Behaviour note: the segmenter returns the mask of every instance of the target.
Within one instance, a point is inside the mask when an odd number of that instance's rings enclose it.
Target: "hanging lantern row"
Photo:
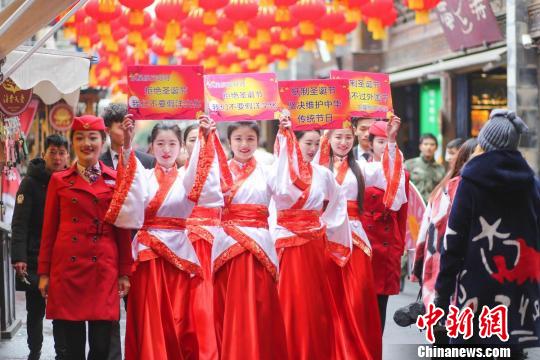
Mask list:
[[[288,61],[296,56],[298,49],[315,50],[317,40],[324,41],[331,52],[337,45],[346,45],[346,35],[355,30],[360,21],[364,21],[375,40],[383,40],[386,36],[386,29],[395,22],[397,14],[392,0],[185,0],[91,0],[64,24],[64,34],[86,52],[97,53],[101,59],[99,63],[91,68],[91,86],[113,86],[113,91],[124,91],[127,64],[202,64],[206,73],[227,73],[261,71],[276,61],[281,69],[287,66]],[[405,0],[405,5],[417,13],[417,22],[425,23],[429,18],[429,10],[436,6],[438,0]]]

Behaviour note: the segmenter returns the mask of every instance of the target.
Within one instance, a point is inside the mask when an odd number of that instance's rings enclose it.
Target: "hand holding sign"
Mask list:
[[[386,133],[387,133],[388,140],[391,144],[396,142],[397,135],[401,124],[401,119],[395,115],[392,115],[392,116],[388,122],[387,125]]]

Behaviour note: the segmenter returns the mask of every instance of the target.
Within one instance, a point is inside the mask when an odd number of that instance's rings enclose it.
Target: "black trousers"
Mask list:
[[[378,306],[379,310],[381,326],[382,333],[384,333],[385,323],[386,317],[387,307],[389,296],[387,295],[377,295]]]
[[[25,291],[26,299],[27,321],[27,343],[31,353],[38,353],[42,350],[43,336],[43,321],[45,314],[46,303],[40,292],[36,289],[34,290]],[[66,351],[66,345],[65,336],[61,329],[58,325],[56,320],[52,320],[53,330],[54,346],[57,360],[65,359]]]
[[[107,359],[109,353],[111,334],[112,321],[77,321],[57,320],[58,325],[62,328],[66,336],[67,350],[66,359],[71,360],[86,360],[85,352],[87,332],[86,325],[88,322],[88,339],[89,347],[88,360],[102,360]]]

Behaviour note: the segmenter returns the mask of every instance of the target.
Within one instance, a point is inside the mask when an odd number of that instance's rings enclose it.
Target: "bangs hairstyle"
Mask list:
[[[315,132],[320,135],[321,135],[321,131],[319,130],[317,130],[313,129],[315,130],[299,131],[294,131],[295,137],[296,135],[297,140],[300,140],[306,133],[311,132]]]
[[[184,129],[183,140],[184,144],[187,143],[187,139],[189,135],[189,134],[192,130],[199,129],[199,125],[197,122],[186,127],[185,131]]]
[[[354,144],[349,151],[347,155],[347,159],[349,167],[353,173],[357,181],[358,185],[358,192],[356,201],[358,206],[359,214],[363,213],[363,204],[364,198],[365,184],[364,177],[358,164],[355,159],[353,150],[354,148]],[[331,172],[334,172],[334,168],[332,159],[334,155],[333,151],[330,145],[330,158],[331,160],[328,166]],[[330,138],[335,131],[331,130],[328,135],[330,140]],[[350,129],[354,138],[354,131],[351,127]]]
[[[150,142],[153,143],[161,131],[172,131],[177,138],[179,142],[180,145],[182,145],[182,132],[178,125],[174,124],[175,125],[170,125],[163,123],[157,123],[153,128],[151,132],[150,138]]]
[[[46,137],[45,141],[44,150],[45,153],[50,146],[63,147],[67,150],[68,150],[68,142],[66,138],[58,134],[53,134]]]
[[[228,126],[227,131],[227,138],[230,144],[232,134],[234,131],[242,127],[246,127],[252,130],[256,133],[257,139],[258,141],[260,137],[260,128],[257,122],[253,121],[239,121],[241,122],[236,122]]]

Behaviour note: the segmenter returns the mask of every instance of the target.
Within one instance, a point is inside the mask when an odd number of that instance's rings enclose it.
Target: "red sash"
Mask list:
[[[349,219],[352,220],[361,221],[360,218],[359,210],[357,202],[354,200],[348,200],[347,203],[347,208]],[[369,256],[371,257],[372,252],[370,247],[352,230],[353,244],[363,251]]]

